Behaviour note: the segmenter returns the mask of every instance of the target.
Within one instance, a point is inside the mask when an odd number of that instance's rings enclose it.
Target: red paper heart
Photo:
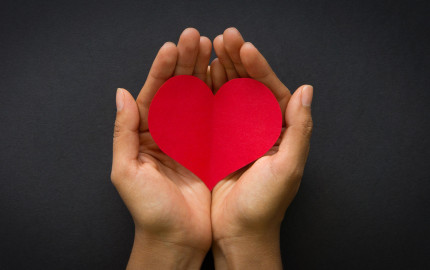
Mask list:
[[[265,154],[274,144],[280,135],[282,124],[282,116],[279,104],[270,90],[263,84],[255,80],[247,78],[233,79],[224,84],[214,96],[212,92],[204,82],[196,77],[187,75],[179,75],[171,78],[163,84],[154,97],[150,106],[148,118],[149,130],[154,140],[161,150],[202,179],[210,190],[221,180],[231,173],[250,163]]]

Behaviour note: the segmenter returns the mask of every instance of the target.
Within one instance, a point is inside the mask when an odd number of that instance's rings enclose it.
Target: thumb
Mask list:
[[[311,114],[311,105],[313,94],[313,87],[309,85],[305,85],[297,89],[291,98],[286,109],[285,115],[286,125],[287,127],[282,137],[278,153],[274,156],[277,170],[292,176],[296,176],[294,180],[300,181],[307,158],[309,152],[310,140],[313,124]]]
[[[117,112],[114,129],[113,150],[113,167],[118,166],[125,166],[122,164],[129,164],[129,161],[137,159],[139,148],[139,143],[138,128],[140,119],[137,104],[131,94],[126,90],[118,87],[116,95],[116,100]]]

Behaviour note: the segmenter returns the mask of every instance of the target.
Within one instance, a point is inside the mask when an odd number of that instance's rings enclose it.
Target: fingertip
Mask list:
[[[218,47],[218,46],[222,45],[223,41],[223,35],[221,34],[217,36],[216,36],[213,41],[214,47]]]
[[[302,118],[303,117],[308,117],[310,114],[310,104],[312,101],[313,87],[310,85],[302,85],[294,92],[289,101],[286,110],[286,114],[285,114],[287,126]]]
[[[165,42],[159,50],[158,54],[160,55],[160,54],[164,55],[168,57],[175,57],[177,54],[177,48],[176,44],[170,41],[166,42]]]
[[[129,91],[123,88],[118,88],[121,89],[123,95],[125,100],[127,100],[127,101],[131,99],[132,100],[134,101],[134,98]]]
[[[167,42],[166,41],[160,49],[159,52],[166,54],[177,54],[177,48],[176,44],[170,41]]]
[[[240,55],[242,62],[250,62],[255,59],[258,55],[258,51],[256,47],[250,42],[246,42],[241,46],[240,51]]]
[[[232,26],[233,27],[230,27],[226,29],[225,30],[223,33],[224,35],[235,34],[239,34],[237,33],[241,34],[240,33],[237,28]]]
[[[125,89],[121,88],[117,88],[116,95],[116,102],[117,112],[123,111],[122,110],[124,106],[124,95],[123,90]]]
[[[190,61],[190,59],[194,61],[196,59],[193,59],[197,56],[198,46],[199,48],[200,35],[198,31],[196,29],[192,28],[186,28],[182,33],[179,39],[177,48],[178,48],[179,55],[183,55],[187,57],[182,61],[188,62],[186,61]],[[194,56],[189,59],[185,59],[191,57],[189,56],[193,55]],[[181,56],[178,57],[181,58]]]
[[[200,46],[205,50],[203,51],[207,54],[210,54],[211,52],[212,47],[212,43],[210,39],[209,38],[205,36],[201,36],[200,39]]]
[[[188,27],[181,33],[183,34],[200,35],[199,31],[196,28],[192,27]]]
[[[210,66],[211,74],[214,75],[218,75],[222,72],[221,71],[225,73],[225,71],[224,67],[221,62],[219,58],[215,58],[211,63]]]
[[[123,88],[118,88],[117,92],[117,96],[121,97],[123,102],[123,107],[122,109],[132,110],[137,109],[137,105],[135,100],[134,98],[129,91]]]
[[[228,38],[235,38],[240,37],[238,38],[242,39],[242,36],[238,29],[234,27],[230,27],[228,28],[224,31],[223,35]]]
[[[218,58],[214,58],[216,59],[213,59],[210,65],[210,68],[213,68],[213,65],[217,65],[219,63],[219,59]]]
[[[269,74],[271,70],[266,61],[255,46],[250,42],[245,42],[241,47],[239,53],[241,62],[243,63],[244,67],[250,76],[256,79],[260,78]]]
[[[211,44],[211,42],[209,38],[205,36],[200,36],[200,42],[205,44],[209,44],[207,43]]]
[[[176,63],[178,52],[176,45],[172,42],[166,42],[160,49],[158,53],[158,57],[156,57],[156,61],[158,60],[162,66],[166,67],[167,66],[174,66]]]
[[[199,41],[200,35],[200,34],[197,29],[193,28],[189,27],[191,28],[187,28],[181,33],[180,38],[180,40],[184,40],[186,43],[190,42],[191,44],[196,42]]]
[[[253,49],[251,48],[255,49],[257,48],[253,45],[254,44],[248,41],[246,42],[242,45],[249,48],[247,49]]]
[[[168,41],[164,43],[162,47],[164,48],[165,47],[176,47],[176,44],[175,43],[171,41]]]
[[[232,31],[236,30],[237,32],[237,28],[233,26],[229,26],[231,27],[226,28],[224,32],[228,31]]]
[[[302,92],[304,88],[307,85],[303,85],[298,88],[294,92],[291,97],[290,102],[296,106],[300,106],[302,105],[301,102]]]
[[[129,130],[133,130],[134,131],[138,129],[139,121],[139,112],[136,101],[129,91],[123,88],[118,88],[117,91],[116,96],[117,116],[117,120]]]
[[[309,85],[304,85],[301,90],[301,102],[304,107],[310,107],[312,102],[313,96],[313,86]]]

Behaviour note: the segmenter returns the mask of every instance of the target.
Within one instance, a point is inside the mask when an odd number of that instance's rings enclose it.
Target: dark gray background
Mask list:
[[[110,181],[111,149],[117,87],[125,87],[136,97],[159,47],[166,41],[176,42],[182,29],[191,26],[212,39],[229,26],[236,26],[247,40],[253,42],[266,57],[279,77],[292,91],[305,82],[314,85],[313,117],[315,124],[310,155],[299,193],[287,212],[282,228],[281,245],[284,266],[289,269],[429,269],[430,186],[429,133],[430,72],[429,5],[424,1],[295,1],[230,3],[218,1],[203,2],[109,1],[2,1],[0,19],[0,87],[0,269],[121,269],[125,267],[133,240],[133,226],[131,218]],[[212,269],[212,259],[209,255],[202,268]]]

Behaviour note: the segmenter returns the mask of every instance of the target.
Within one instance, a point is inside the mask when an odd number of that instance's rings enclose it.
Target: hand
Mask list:
[[[183,268],[190,269],[199,267],[211,245],[212,240],[210,214],[211,193],[202,181],[189,171],[163,153],[157,146],[149,133],[147,118],[150,103],[157,90],[166,80],[175,75],[194,75],[206,82],[212,87],[208,69],[212,46],[208,38],[200,36],[196,29],[186,29],[181,35],[177,46],[169,42],[163,45],[156,56],[146,81],[136,101],[132,97],[129,92],[123,89],[117,89],[117,115],[115,126],[113,148],[113,160],[111,177],[112,181],[129,210],[135,223],[135,238],[132,253],[129,260],[128,269],[148,267],[159,269],[176,268]]]
[[[252,269],[273,269],[282,268],[279,243],[279,237],[280,225],[285,212],[298,190],[309,149],[309,143],[312,127],[312,123],[310,106],[312,98],[313,90],[311,86],[303,86],[296,90],[292,96],[287,88],[277,77],[265,59],[251,43],[245,43],[237,29],[230,28],[214,39],[214,48],[218,58],[211,63],[212,83],[215,91],[228,80],[240,77],[250,77],[264,83],[273,93],[277,99],[284,115],[284,129],[276,145],[265,155],[252,164],[232,174],[218,183],[212,192],[212,210],[211,214],[213,237],[213,250],[216,268],[221,269],[227,268]]]

